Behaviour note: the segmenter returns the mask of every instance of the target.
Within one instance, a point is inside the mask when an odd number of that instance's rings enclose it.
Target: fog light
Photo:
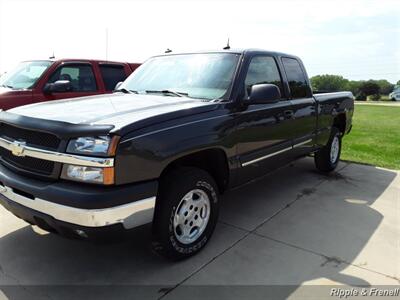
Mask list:
[[[114,168],[104,168],[92,167],[72,165],[64,165],[63,170],[61,176],[62,178],[72,180],[84,182],[104,184],[108,185],[114,183]]]

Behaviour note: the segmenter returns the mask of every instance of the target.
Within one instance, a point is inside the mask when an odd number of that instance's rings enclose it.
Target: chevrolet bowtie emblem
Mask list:
[[[24,152],[25,148],[26,142],[18,141],[13,141],[15,142],[11,143],[10,148],[11,151],[14,156],[25,156]]]

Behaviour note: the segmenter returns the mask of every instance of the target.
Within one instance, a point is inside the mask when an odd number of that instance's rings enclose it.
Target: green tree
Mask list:
[[[349,81],[341,76],[337,75],[330,75],[327,74],[323,75],[318,75],[311,78],[310,79],[313,90],[323,92],[333,92],[338,91],[345,90],[347,86]]]
[[[374,80],[370,80],[365,82],[364,82],[360,85],[359,90],[359,94],[357,94],[356,98],[360,100],[365,100],[367,96],[371,96],[374,95],[377,99],[380,94],[380,87]]]
[[[359,94],[360,92],[360,86],[366,81],[356,81],[353,80],[349,81],[345,90],[351,91],[355,96]]]
[[[393,90],[395,85],[384,79],[380,79],[382,80],[378,80],[375,82],[379,85],[380,89],[380,93],[384,95],[386,95],[390,94]]]

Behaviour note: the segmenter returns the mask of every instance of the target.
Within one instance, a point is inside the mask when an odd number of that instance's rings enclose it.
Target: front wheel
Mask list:
[[[170,259],[175,260],[183,259],[193,255],[200,251],[210,239],[214,230],[218,216],[218,192],[216,184],[212,177],[208,173],[203,170],[195,168],[179,168],[171,172],[167,173],[161,181],[160,190],[157,201],[153,225],[153,249],[158,253]]]
[[[331,172],[337,167],[339,160],[341,152],[341,144],[342,144],[340,131],[334,126],[332,129],[330,138],[326,146],[325,146],[315,153],[314,159],[315,163],[317,169],[323,172]]]

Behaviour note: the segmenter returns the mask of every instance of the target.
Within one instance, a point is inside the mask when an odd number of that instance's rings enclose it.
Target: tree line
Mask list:
[[[390,83],[390,82],[384,79],[378,80],[367,80],[369,81],[361,80],[359,81],[349,80],[339,75],[320,75],[314,76],[310,79],[312,87],[315,92],[328,92],[345,91],[343,90],[351,91],[355,96],[356,100],[366,100],[369,95],[372,100],[379,100],[381,97],[381,95],[387,95],[391,93],[396,87],[400,87],[400,80],[395,84]]]

